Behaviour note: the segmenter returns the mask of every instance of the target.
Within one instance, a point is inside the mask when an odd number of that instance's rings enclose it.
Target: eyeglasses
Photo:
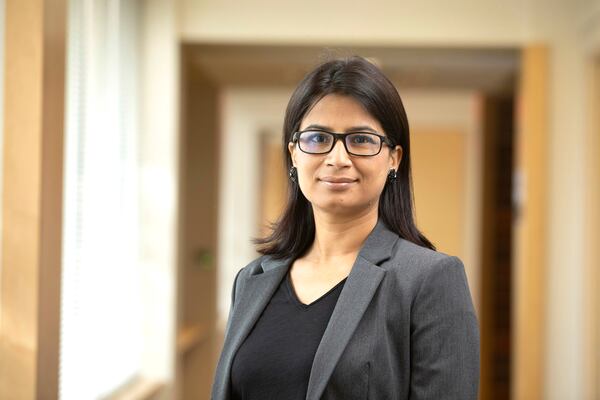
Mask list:
[[[392,149],[394,146],[390,139],[385,136],[369,132],[355,132],[342,134],[320,130],[311,129],[311,130],[300,131],[293,133],[292,142],[297,142],[301,151],[310,154],[325,154],[330,152],[334,147],[338,139],[342,140],[348,154],[359,156],[374,156],[380,153],[384,143]]]

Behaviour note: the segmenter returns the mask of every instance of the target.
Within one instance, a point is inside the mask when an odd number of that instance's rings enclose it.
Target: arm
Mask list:
[[[423,280],[413,301],[411,317],[411,381],[410,400],[441,399],[476,400],[478,395],[479,375],[479,328],[468,287],[463,265],[459,258],[452,256],[441,260],[430,268]]]

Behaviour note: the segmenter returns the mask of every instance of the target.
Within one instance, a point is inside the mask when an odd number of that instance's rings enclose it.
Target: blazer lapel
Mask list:
[[[380,220],[367,238],[360,251],[342,290],[315,355],[313,362],[308,385],[306,400],[319,400],[341,355],[353,334],[385,274],[385,270],[377,266],[383,261],[390,258],[393,246],[398,239],[397,235],[387,229]]]
[[[386,271],[377,265],[390,257],[393,246],[399,237],[388,229],[380,220],[367,238],[360,251],[342,290],[315,355],[310,375],[306,400],[318,400],[322,393],[342,353],[364,313],[383,277]],[[233,357],[268,303],[290,266],[292,259],[275,260],[266,255],[261,263],[255,267],[245,279],[234,309],[231,316],[231,322],[217,369],[223,373],[217,373],[213,395],[215,399],[230,399],[230,376]]]
[[[269,257],[265,257],[261,264],[245,278],[243,289],[236,300],[237,305],[232,312],[232,318],[228,334],[223,345],[223,353],[219,362],[218,370],[223,369],[223,373],[217,375],[220,379],[216,382],[215,393],[222,394],[218,399],[230,399],[229,387],[231,368],[233,357],[268,303],[288,269],[290,260],[274,260]]]

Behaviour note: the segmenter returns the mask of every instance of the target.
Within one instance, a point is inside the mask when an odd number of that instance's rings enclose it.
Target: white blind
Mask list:
[[[137,108],[137,43],[136,2],[124,0],[72,0],[69,9],[65,168],[63,263],[61,334],[60,399],[97,399],[109,394],[139,372],[141,360],[141,312],[139,256],[138,153]]]

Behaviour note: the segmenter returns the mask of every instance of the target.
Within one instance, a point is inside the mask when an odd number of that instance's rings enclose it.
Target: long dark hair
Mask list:
[[[380,197],[378,209],[379,217],[389,229],[405,239],[423,247],[435,250],[435,246],[415,227],[413,211],[413,191],[411,175],[409,125],[402,101],[394,86],[378,67],[362,57],[352,56],[322,63],[305,76],[293,93],[287,106],[283,128],[283,148],[286,170],[290,169],[292,163],[288,148],[294,132],[298,131],[302,120],[311,107],[327,94],[336,94],[350,96],[359,102],[372,116],[378,120],[387,136],[392,141],[394,146],[400,145],[403,150],[401,162],[397,172],[397,179],[393,182],[387,182]],[[272,233],[267,237],[253,239],[260,253],[278,259],[301,256],[313,243],[315,235],[315,225],[312,206],[301,191],[297,183],[291,183],[288,187],[288,200],[284,211],[278,220],[271,224]]]

